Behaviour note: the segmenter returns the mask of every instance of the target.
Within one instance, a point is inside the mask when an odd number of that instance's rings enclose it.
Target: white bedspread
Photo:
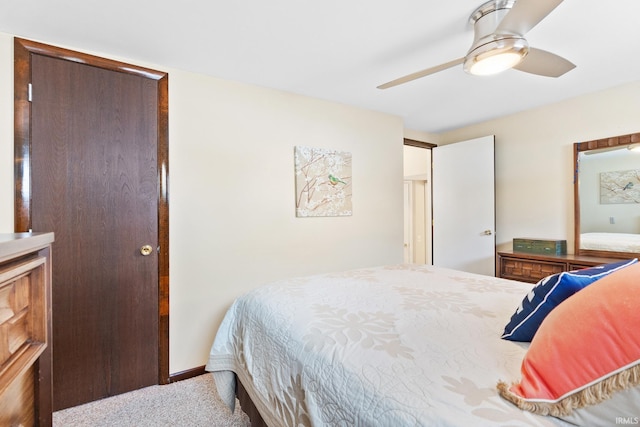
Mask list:
[[[618,233],[597,233],[584,233],[580,235],[580,248],[582,249],[611,251],[640,253],[640,234]]]
[[[526,345],[500,340],[503,327],[532,285],[427,266],[399,265],[287,280],[265,285],[238,299],[229,310],[216,336],[206,369],[214,372],[221,396],[233,406],[233,370],[244,385],[269,426],[323,425],[340,426],[521,426],[567,425],[561,421],[521,411],[499,397],[495,387],[498,380],[517,380]]]

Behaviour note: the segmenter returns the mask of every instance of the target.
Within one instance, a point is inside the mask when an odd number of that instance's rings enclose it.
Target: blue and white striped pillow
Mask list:
[[[540,280],[532,290],[526,295],[506,326],[501,338],[508,340],[527,342],[531,341],[543,320],[555,307],[575,293],[606,275],[638,262],[638,259],[632,259],[569,272],[563,272],[546,277]]]

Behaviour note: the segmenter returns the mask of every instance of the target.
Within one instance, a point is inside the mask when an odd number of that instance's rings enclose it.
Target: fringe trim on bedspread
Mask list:
[[[557,417],[570,415],[574,409],[577,409],[598,404],[612,397],[616,392],[631,388],[640,385],[640,365],[636,365],[566,397],[556,402],[532,402],[510,391],[510,386],[503,381],[498,381],[497,388],[501,396],[521,409],[540,415],[548,415]]]

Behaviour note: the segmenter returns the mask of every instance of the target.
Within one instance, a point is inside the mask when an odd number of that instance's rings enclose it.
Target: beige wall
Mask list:
[[[175,373],[204,364],[218,324],[234,298],[266,281],[285,277],[402,262],[402,120],[397,117],[274,90],[241,84],[124,58],[112,58],[169,72],[170,192],[170,372]],[[353,216],[337,218],[295,218],[293,152],[296,144],[351,152],[353,156]],[[13,232],[13,139],[12,36],[0,32],[0,232]]]
[[[502,118],[459,129],[439,135],[439,143],[445,144],[491,134],[496,135],[496,240],[498,244],[510,242],[515,237],[527,237],[567,239],[569,250],[573,252],[574,238],[573,223],[573,143],[576,142],[632,133],[640,131],[640,81],[615,88]]]

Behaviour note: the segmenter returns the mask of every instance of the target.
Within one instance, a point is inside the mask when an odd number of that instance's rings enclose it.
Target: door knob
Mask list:
[[[488,229],[484,231],[484,235],[488,235],[486,236],[492,235],[492,231]]]
[[[151,254],[153,250],[153,249],[151,245],[145,245],[140,248],[140,252],[143,256],[147,256]]]

